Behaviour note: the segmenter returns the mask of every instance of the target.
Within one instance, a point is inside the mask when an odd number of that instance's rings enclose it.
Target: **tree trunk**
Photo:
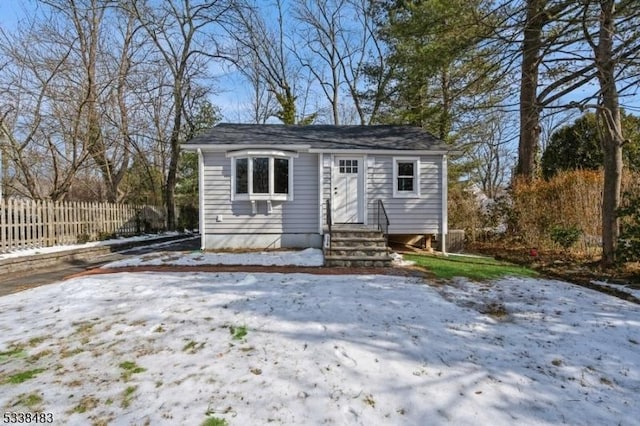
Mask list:
[[[183,101],[182,96],[183,78],[183,74],[179,73],[174,84],[174,103],[175,113],[172,132],[170,138],[170,150],[169,167],[166,179],[164,193],[164,200],[167,211],[167,227],[170,232],[176,230],[177,222],[175,200],[175,190],[177,182],[178,163],[180,155],[180,134],[182,127]]]
[[[532,181],[536,174],[536,160],[541,130],[540,125],[540,117],[541,109],[538,103],[537,94],[540,54],[542,46],[542,30],[546,21],[544,10],[547,0],[528,0],[526,7],[526,20],[524,30],[524,37],[522,45],[522,61],[520,95],[520,134],[516,175]]]
[[[619,222],[617,214],[621,198],[621,185],[623,165],[622,156],[622,148],[624,141],[622,133],[621,116],[619,102],[619,94],[616,86],[613,44],[615,29],[614,17],[615,11],[615,0],[600,0],[600,23],[598,43],[595,47],[595,59],[601,91],[601,102],[599,113],[602,125],[601,143],[604,156],[604,175],[602,217],[602,248],[603,252],[602,263],[606,266],[612,266],[616,260],[616,251],[619,232]]]
[[[602,248],[603,252],[602,263],[606,266],[612,266],[616,261],[616,252],[619,233],[619,221],[617,213],[621,200],[621,187],[623,163],[622,158],[622,146],[620,138],[605,129],[602,140],[604,157],[604,178],[603,193],[602,216]],[[602,114],[608,114],[607,110]],[[618,126],[619,124],[619,112],[618,114]]]
[[[448,138],[452,130],[451,121],[451,113],[452,103],[450,91],[450,79],[448,67],[444,66],[441,70],[440,77],[442,110],[438,122],[438,137],[444,141]]]
[[[167,228],[170,232],[176,230],[177,224],[175,201],[175,188],[177,180],[177,161],[174,161],[174,157],[172,156],[166,181],[164,196],[164,200],[167,211]]]

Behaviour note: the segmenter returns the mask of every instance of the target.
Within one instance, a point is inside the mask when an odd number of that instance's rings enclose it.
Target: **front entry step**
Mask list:
[[[325,265],[331,267],[391,267],[391,258],[383,259],[379,257],[367,256],[358,257],[352,256],[325,256]]]
[[[330,244],[324,248],[325,260],[325,265],[333,267],[387,267],[391,266],[392,260],[386,241],[382,233],[376,229],[369,229],[361,226],[357,227],[339,226],[332,230],[330,236]]]

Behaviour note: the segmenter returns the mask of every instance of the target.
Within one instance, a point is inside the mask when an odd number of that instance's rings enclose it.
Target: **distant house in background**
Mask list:
[[[429,244],[433,235],[438,234],[443,240],[447,232],[447,156],[449,149],[443,142],[419,128],[407,126],[341,126],[321,125],[299,126],[238,124],[221,124],[181,146],[185,150],[198,152],[200,181],[200,229],[203,249],[273,248],[286,247],[322,247],[329,223],[365,228],[377,228],[386,213],[389,221],[388,229],[382,225],[391,240],[407,242],[425,241]]]

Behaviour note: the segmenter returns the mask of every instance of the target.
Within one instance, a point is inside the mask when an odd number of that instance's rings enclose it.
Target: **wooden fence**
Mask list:
[[[22,199],[1,199],[0,204],[0,254],[22,249],[48,247],[65,244],[73,244],[102,239],[112,236],[130,236],[140,233],[165,229],[165,219],[164,208],[152,206],[138,206],[108,203],[70,202],[57,202]]]

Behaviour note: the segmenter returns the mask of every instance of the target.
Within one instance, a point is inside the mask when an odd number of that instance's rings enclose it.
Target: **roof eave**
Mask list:
[[[364,148],[360,149],[310,149],[309,153],[322,153],[345,154],[359,154],[366,153],[386,155],[445,155],[451,152],[447,150],[433,150],[427,149],[415,150],[391,149],[369,148]]]
[[[184,144],[180,147],[186,151],[191,151],[196,152],[199,150],[210,152],[224,152],[236,150],[269,149],[280,148],[289,151],[300,151],[312,153],[352,154],[362,154],[364,153],[386,155],[457,155],[462,153],[457,151],[442,149],[427,149],[411,150],[375,148],[348,148],[344,149],[328,148],[312,148],[308,145],[251,144]]]
[[[295,145],[273,144],[266,144],[261,144],[182,144],[181,148],[186,151],[196,151],[199,149],[203,151],[216,152],[224,152],[232,150],[270,149],[276,148],[281,149],[285,149],[289,151],[295,150],[300,151],[308,151],[310,147],[309,145]]]

